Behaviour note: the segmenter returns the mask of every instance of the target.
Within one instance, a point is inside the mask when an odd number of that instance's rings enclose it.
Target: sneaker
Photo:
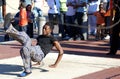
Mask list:
[[[114,53],[108,53],[105,55],[117,55]]]
[[[80,41],[81,39],[82,38],[78,37],[74,40],[76,41]]]
[[[24,77],[32,73],[33,72],[24,72],[26,71],[23,72],[17,76],[21,77]]]
[[[71,37],[67,36],[61,39],[65,40],[69,40],[70,38]]]
[[[69,38],[68,41],[73,41],[75,39],[73,38]]]
[[[103,39],[107,39],[105,40],[110,39],[110,36],[108,35]]]

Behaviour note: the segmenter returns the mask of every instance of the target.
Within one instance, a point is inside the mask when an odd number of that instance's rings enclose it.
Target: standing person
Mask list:
[[[87,9],[87,2],[89,1],[85,0],[76,0],[76,17],[78,25],[82,26],[80,25],[84,25],[88,26],[86,24],[88,23],[85,24],[86,21],[87,23],[87,17],[86,13]],[[76,39],[87,40],[87,28],[83,27],[78,27],[77,30],[76,35]]]
[[[66,21],[67,25],[66,26],[66,30],[68,35],[67,39],[68,38],[67,40],[74,40],[75,36],[75,27],[73,26],[75,23],[75,15],[76,11],[75,6],[75,0],[67,0],[67,3],[66,4],[68,8],[67,7],[66,17]]]
[[[33,25],[34,15],[32,11],[31,12],[32,8],[32,5],[28,4],[26,7],[27,15],[28,20],[27,33],[31,39],[32,37],[33,39]]]
[[[106,10],[105,12],[104,7],[102,3],[99,5],[99,11],[95,12],[94,15],[96,16],[97,22],[96,24],[97,28],[96,36],[96,40],[100,40],[104,38],[105,36],[105,29],[102,28],[105,27],[105,16]]]
[[[50,65],[49,67],[53,68],[57,67],[57,66],[61,60],[63,55],[63,50],[60,44],[57,40],[57,39],[52,36],[51,33],[53,29],[51,28],[53,28],[51,24],[52,23],[47,22],[43,27],[43,34],[38,36],[37,39],[37,45],[35,46],[31,46],[31,40],[28,35],[24,32],[20,32],[13,28],[14,27],[9,27],[6,31],[6,33],[10,35],[12,37],[18,41],[23,44],[23,46],[20,51],[20,55],[21,55],[23,61],[24,69],[23,73],[22,73],[18,76],[23,77],[24,77],[30,74],[31,74],[32,70],[31,72],[31,61],[37,62],[41,62],[43,59],[50,51],[53,47],[54,45],[59,52],[58,56],[54,64]]]
[[[120,21],[120,0],[114,0],[115,8],[115,12],[114,23],[117,23],[118,24],[116,25],[112,28],[112,31],[110,39],[110,49],[109,53],[106,54],[109,55],[115,55],[116,54],[118,49],[119,49],[120,43],[120,25],[119,19]],[[119,22],[119,23],[118,23],[116,22]]]
[[[96,35],[96,16],[92,14],[97,11],[98,11],[99,3],[99,1],[95,0],[89,0],[87,13],[88,17],[88,28],[89,26],[88,34],[91,35]]]
[[[27,30],[28,21],[27,14],[26,7],[22,2],[20,6],[19,9],[20,7],[19,20],[19,29],[20,31],[24,31],[27,32]]]
[[[60,15],[59,17],[60,11],[60,1],[58,0],[47,0],[47,3],[49,7],[48,14],[48,18],[50,22],[51,22],[53,26],[59,24],[58,23],[59,19]],[[53,27],[53,28],[54,28],[55,27]],[[53,33],[53,32],[52,31],[52,33]]]
[[[59,22],[60,20],[59,25],[59,34],[62,34],[62,38],[63,40],[66,36],[66,16],[67,8],[66,4],[67,0],[60,0],[60,18]]]
[[[0,23],[3,23],[4,21],[3,17],[4,18],[6,14],[6,0],[0,0]]]
[[[32,3],[33,11],[35,15],[35,17],[39,17],[43,16],[43,12],[42,11],[44,10],[44,6],[45,0],[33,0]]]
[[[40,26],[39,22],[40,24],[39,20],[40,22],[40,17],[44,16],[43,15],[44,6],[45,0],[32,0],[32,7],[33,7],[32,11],[34,15],[35,19],[34,17],[34,27],[37,31],[38,29],[39,25]]]

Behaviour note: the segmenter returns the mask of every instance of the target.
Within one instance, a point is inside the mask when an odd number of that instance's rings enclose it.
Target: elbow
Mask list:
[[[64,53],[63,49],[62,51],[61,49],[59,52],[60,55],[63,55]]]

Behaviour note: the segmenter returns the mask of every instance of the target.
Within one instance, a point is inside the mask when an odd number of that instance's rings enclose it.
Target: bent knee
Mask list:
[[[24,46],[24,48],[23,46],[20,50],[20,53],[24,52],[28,52],[29,50],[29,48]]]

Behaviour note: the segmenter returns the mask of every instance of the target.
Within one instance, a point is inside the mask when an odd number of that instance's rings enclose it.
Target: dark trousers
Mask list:
[[[111,35],[110,46],[110,53],[112,54],[116,54],[119,47],[120,41],[120,35],[119,37],[120,29],[120,22],[119,24],[113,27],[113,30]]]
[[[52,14],[53,13],[48,13],[49,22],[51,22],[53,26],[58,24],[59,18],[59,14],[58,13]]]
[[[77,12],[76,15],[76,17],[78,25],[80,25],[81,26],[83,22],[83,18],[84,14],[83,12]],[[77,27],[77,32],[76,30],[77,35],[82,39],[80,40],[84,40],[84,35],[83,37],[84,29],[85,28]]]
[[[66,35],[66,12],[62,12],[60,13],[59,24],[59,33],[63,34],[62,35],[62,37],[63,39]]]
[[[28,23],[27,29],[27,33],[30,38],[33,38],[33,23]]]
[[[27,26],[29,25],[24,25],[26,26],[19,26],[19,31],[23,31],[27,33]]]
[[[75,30],[74,32],[75,28],[73,25],[75,24],[75,15],[71,16],[69,16],[67,15],[66,17],[67,21],[66,19],[67,26],[66,27],[66,31],[69,37],[75,37]]]

